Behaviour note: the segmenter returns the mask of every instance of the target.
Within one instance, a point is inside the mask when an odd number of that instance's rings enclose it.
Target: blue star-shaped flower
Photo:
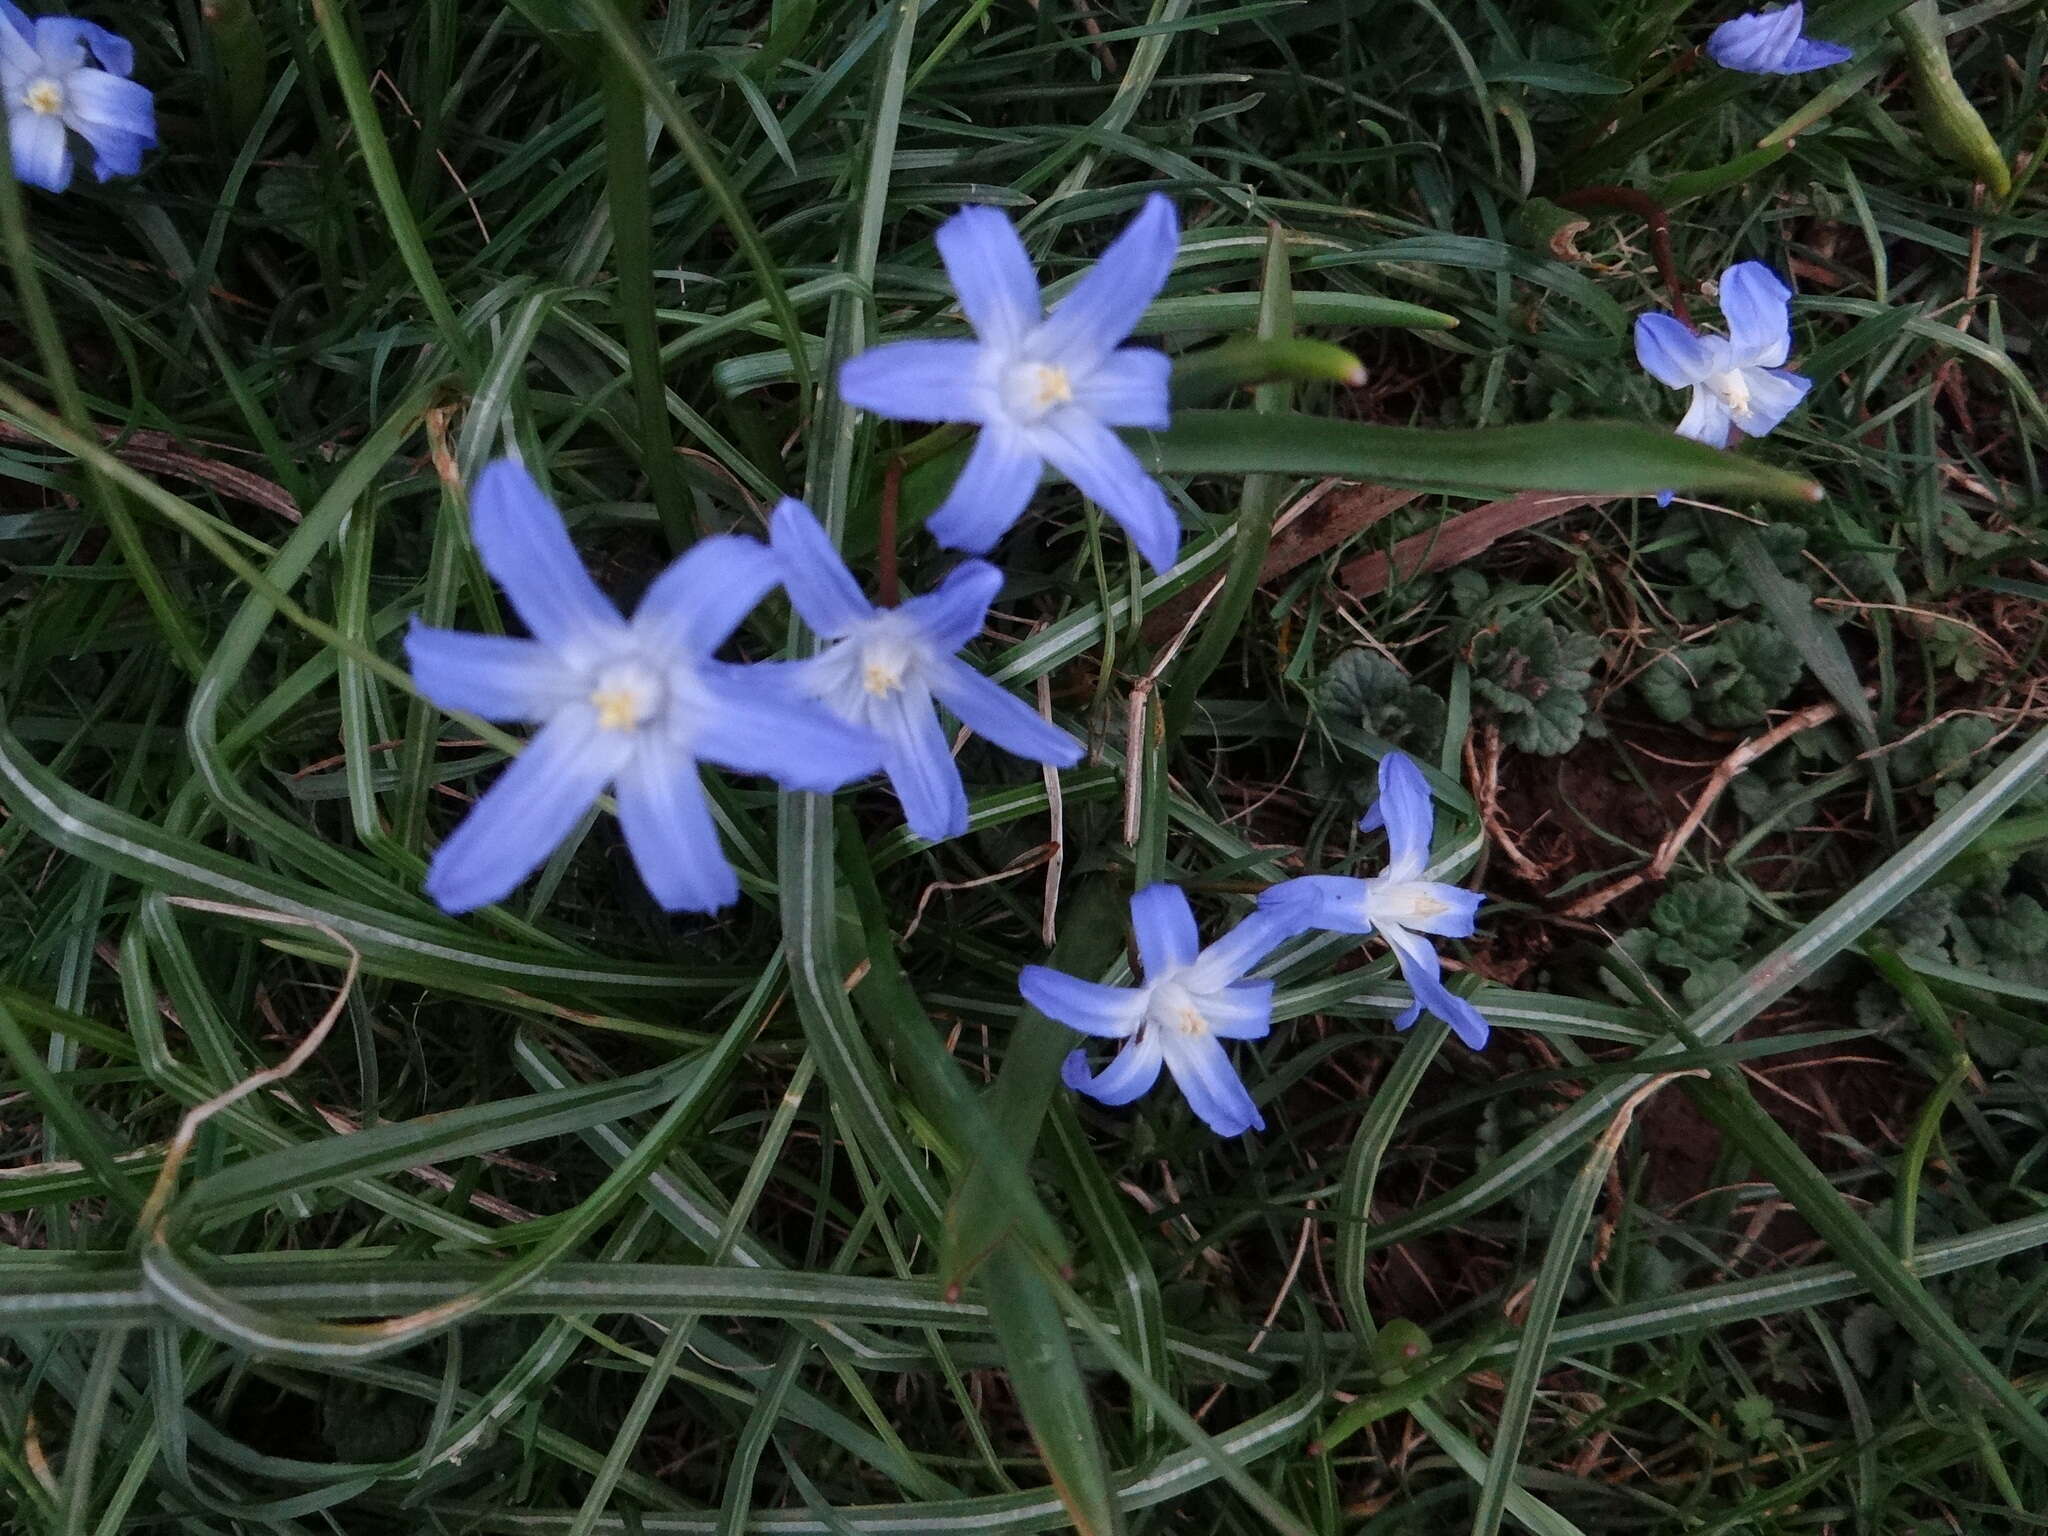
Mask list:
[[[526,639],[443,630],[414,622],[406,642],[416,682],[434,704],[495,720],[534,722],[542,728],[435,853],[426,890],[446,910],[459,913],[502,899],[543,862],[608,787],[615,787],[622,829],[636,865],[655,899],[670,910],[713,911],[738,899],[739,881],[723,852],[701,784],[699,762],[765,775],[790,788],[827,792],[875,770],[881,754],[872,736],[831,717],[772,667],[717,662],[712,655],[781,577],[778,558],[755,539],[724,534],[699,541],[655,580],[628,622],[585,572],[559,513],[522,465],[503,459],[486,466],[473,491],[471,521],[477,551],[532,634]]]
[[[1442,983],[1440,962],[1434,948],[1418,935],[1468,938],[1474,931],[1476,910],[1485,897],[1478,893],[1422,878],[1428,863],[1433,829],[1431,792],[1421,770],[1404,753],[1390,752],[1381,760],[1378,799],[1360,823],[1361,830],[1386,829],[1391,862],[1382,874],[1368,878],[1318,876],[1294,879],[1269,888],[1260,899],[1258,912],[1279,921],[1288,936],[1315,929],[1364,935],[1376,931],[1388,942],[1416,1001],[1394,1021],[1397,1029],[1408,1029],[1425,1010],[1447,1022],[1472,1049],[1483,1048],[1490,1033],[1486,1020],[1471,1003],[1449,992]]]
[[[147,88],[128,78],[134,67],[134,48],[123,38],[89,22],[63,17],[30,18],[9,0],[0,0],[0,101],[6,112],[14,173],[20,181],[57,193],[67,188],[75,171],[71,137],[83,138],[94,153],[93,170],[99,181],[138,173],[144,152],[157,143],[153,96]]]
[[[1698,334],[1674,317],[1657,311],[1637,318],[1634,335],[1637,358],[1646,371],[1669,388],[1692,388],[1691,404],[1675,431],[1715,448],[1727,447],[1732,428],[1757,437],[1774,430],[1811,390],[1812,380],[1783,367],[1791,350],[1789,307],[1792,291],[1766,264],[1747,260],[1725,269],[1720,282],[1720,302],[1731,332],[1727,338]],[[1659,503],[1668,505],[1672,492],[1661,493]]]
[[[1167,427],[1169,358],[1155,349],[1120,346],[1163,285],[1179,248],[1176,214],[1168,199],[1155,193],[1091,269],[1046,316],[1030,259],[1006,216],[994,207],[968,207],[940,227],[938,249],[976,339],[900,341],[873,348],[845,362],[838,376],[839,393],[851,404],[892,419],[980,424],[982,430],[958,480],[927,526],[946,547],[985,554],[1022,514],[1048,461],[1123,527],[1147,562],[1161,571],[1175,562],[1179,523],[1164,494],[1112,427]]]
[[[1281,924],[1256,912],[1210,948],[1201,950],[1195,920],[1185,894],[1175,885],[1160,882],[1134,894],[1130,915],[1138,946],[1142,983],[1131,987],[1109,986],[1040,966],[1023,967],[1018,981],[1025,1000],[1044,1014],[1083,1033],[1127,1042],[1100,1075],[1090,1075],[1084,1052],[1077,1049],[1064,1062],[1062,1076],[1068,1086],[1111,1106],[1129,1103],[1151,1088],[1163,1066],[1172,1076],[1196,1114],[1220,1136],[1235,1136],[1265,1124],[1222,1046],[1223,1039],[1259,1039],[1270,1031],[1273,982],[1241,980],[1288,934]]]
[[[1748,13],[1723,23],[1710,35],[1705,49],[1718,65],[1741,72],[1789,75],[1813,71],[1845,62],[1854,55],[1852,48],[1803,36],[1803,0],[1795,0],[1777,11]]]
[[[782,563],[782,581],[798,613],[815,632],[834,643],[796,668],[800,687],[840,718],[869,731],[881,745],[883,769],[902,803],[909,826],[920,837],[933,842],[960,835],[968,828],[967,796],[934,705],[941,702],[971,730],[1018,756],[1061,767],[1071,766],[1083,754],[1081,744],[974,669],[955,654],[982,630],[988,608],[1003,581],[999,570],[979,560],[958,565],[931,594],[910,598],[894,609],[869,604],[823,528],[805,504],[786,498],[772,514],[771,545]]]

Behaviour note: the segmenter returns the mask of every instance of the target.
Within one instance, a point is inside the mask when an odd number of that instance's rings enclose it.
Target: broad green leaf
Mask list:
[[[994,1331],[1001,1344],[1010,1381],[1044,1467],[1079,1536],[1112,1536],[1124,1528],[1112,1489],[1107,1460],[1093,1411],[1090,1388],[1083,1377],[1059,1305],[1022,1247],[1005,1239],[981,1268]]]
[[[1193,411],[1179,413],[1165,433],[1126,433],[1127,440],[1151,470],[1164,473],[1331,475],[1468,495],[1538,490],[1614,495],[1653,495],[1668,487],[1695,493],[1804,503],[1822,499],[1820,487],[1802,476],[1681,438],[1665,429],[1627,422],[1561,422],[1464,430],[1393,427],[1303,415],[1261,416],[1249,412]]]

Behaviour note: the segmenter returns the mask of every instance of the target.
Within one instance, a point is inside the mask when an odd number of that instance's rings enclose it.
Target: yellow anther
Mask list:
[[[644,700],[638,691],[628,688],[600,688],[589,695],[589,701],[597,712],[597,723],[601,729],[612,731],[632,730],[638,727],[643,720]]]
[[[36,81],[28,87],[24,97],[25,103],[31,111],[39,115],[52,116],[60,114],[64,107],[64,91],[56,81],[47,78]]]
[[[1043,412],[1057,405],[1071,402],[1074,397],[1072,381],[1068,372],[1063,366],[1041,364],[1035,367],[1033,377],[1032,403],[1036,410]]]
[[[865,662],[862,674],[862,686],[866,693],[877,698],[887,697],[900,689],[902,685],[902,668],[871,659]]]

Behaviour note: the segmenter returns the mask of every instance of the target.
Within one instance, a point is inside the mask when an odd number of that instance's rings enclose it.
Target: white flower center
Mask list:
[[[1751,404],[1751,391],[1747,380],[1740,369],[1709,375],[1704,386],[1715,396],[1731,415],[1742,415],[1749,412]]]
[[[1067,368],[1058,364],[1039,362],[1026,362],[1011,366],[1004,376],[1002,392],[1004,405],[1014,417],[1027,422],[1037,422],[1058,407],[1074,400],[1074,383]]]
[[[860,680],[863,691],[873,699],[884,699],[900,691],[915,660],[914,650],[902,636],[883,630],[860,642]]]
[[[918,679],[926,645],[920,631],[896,610],[884,610],[859,623],[827,653],[820,676],[819,696],[825,698],[842,717],[862,721],[870,719],[870,709],[896,697]]]
[[[659,716],[668,703],[668,689],[659,673],[643,661],[628,659],[609,663],[596,674],[587,700],[595,710],[599,728],[608,731],[635,731]]]
[[[26,88],[22,99],[31,112],[44,116],[56,116],[63,112],[65,104],[65,94],[62,84],[54,78],[44,77],[31,82]]]
[[[1441,916],[1451,910],[1450,905],[1432,893],[1428,883],[1373,879],[1367,881],[1366,916],[1376,927],[1382,924],[1404,927],[1412,927]]]
[[[1179,982],[1167,981],[1153,987],[1147,1004],[1146,1023],[1153,1028],[1170,1031],[1187,1038],[1198,1038],[1211,1033],[1211,1025],[1196,1005],[1193,995]]]

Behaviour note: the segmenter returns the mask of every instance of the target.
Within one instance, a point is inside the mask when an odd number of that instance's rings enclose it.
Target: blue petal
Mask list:
[[[1082,744],[963,661],[948,656],[932,667],[928,683],[936,697],[968,728],[1001,749],[1028,760],[1059,767],[1072,767],[1084,753]]]
[[[33,49],[34,26],[30,18],[11,0],[0,0],[0,58],[17,68],[34,68],[36,62],[20,51],[24,48]]]
[[[1434,822],[1431,792],[1422,772],[1408,755],[1394,750],[1381,759],[1378,775],[1379,797],[1360,823],[1360,829],[1367,832],[1383,825],[1388,833],[1390,858],[1387,877],[1406,881],[1418,875],[1428,862]]]
[[[1228,989],[1287,940],[1304,930],[1292,924],[1285,912],[1289,899],[1283,898],[1270,908],[1262,904],[1221,938],[1202,951],[1182,982],[1192,990],[1206,992]]]
[[[628,733],[598,729],[593,711],[578,705],[546,725],[500,776],[436,852],[427,875],[425,890],[445,911],[459,914],[503,899],[555,850],[627,761],[631,747]]]
[[[714,912],[739,900],[739,881],[721,846],[695,760],[643,744],[619,776],[617,794],[620,823],[635,864],[652,896],[669,911]]]
[[[61,192],[67,188],[73,175],[73,160],[67,131],[61,118],[25,111],[10,114],[8,124],[14,173],[21,182],[53,192]]]
[[[125,38],[89,22],[61,17],[43,17],[36,23],[36,44],[47,60],[54,62],[59,59],[82,61],[88,50],[106,70],[117,76],[126,76],[133,72],[134,48]],[[66,81],[67,93],[74,82]]]
[[[1727,410],[1718,398],[1703,387],[1695,386],[1689,408],[1675,430],[1677,434],[1716,448],[1726,448],[1733,422]]]
[[[156,144],[156,127],[152,92],[140,84],[104,71],[86,69],[75,72],[65,81],[65,120],[98,148],[108,141],[136,141],[141,149]]]
[[[939,252],[968,321],[981,339],[1004,351],[1013,350],[1042,318],[1039,284],[1032,263],[1008,216],[997,207],[976,206],[964,208],[940,226],[935,237]]]
[[[1173,361],[1163,352],[1150,348],[1124,347],[1110,354],[1097,368],[1076,382],[1073,403],[1110,426],[1165,430],[1170,424],[1169,382]]]
[[[1397,1029],[1410,1026],[1423,1009],[1444,1020],[1473,1050],[1484,1048],[1490,1032],[1486,1020],[1471,1003],[1450,993],[1441,983],[1441,963],[1433,948],[1403,929],[1389,927],[1383,934],[1393,949],[1400,970],[1415,996],[1416,1004],[1396,1021]]]
[[[1748,261],[1730,266],[1721,276],[1719,301],[1730,330],[1730,364],[1735,367],[1779,367],[1787,361],[1791,347],[1789,308],[1792,291],[1769,267],[1760,262]]]
[[[1062,1065],[1062,1081],[1070,1088],[1111,1107],[1128,1104],[1148,1091],[1156,1081],[1163,1062],[1163,1053],[1155,1038],[1133,1041],[1122,1049],[1100,1075],[1090,1077],[1084,1052],[1078,1049],[1070,1053]]]
[[[1028,438],[1001,425],[984,426],[961,472],[942,505],[927,519],[927,530],[944,547],[979,554],[988,552],[1020,517],[1038,486],[1043,464],[1042,454]]]
[[[899,610],[944,654],[957,652],[985,628],[987,610],[1004,583],[1001,571],[981,560],[968,560],[950,570],[933,592],[904,600]]]
[[[1019,989],[1026,1002],[1043,1014],[1082,1033],[1105,1038],[1125,1038],[1136,1031],[1144,1013],[1146,997],[1142,991],[1087,981],[1048,967],[1027,965],[1019,973]]]
[[[1666,489],[1658,492],[1655,497],[1656,503],[1660,508],[1669,508],[1676,495],[1675,489]]]
[[[1077,373],[1087,370],[1118,347],[1165,284],[1178,251],[1178,226],[1173,204],[1163,195],[1155,192],[1089,271],[1058,302],[1031,342],[1033,354],[1045,361],[1060,364]]]
[[[1786,74],[1800,74],[1834,66],[1846,62],[1853,57],[1854,49],[1840,44],[1802,37],[1791,48],[1781,63],[1779,72]]]
[[[1705,47],[1710,57],[1723,67],[1750,73],[1779,73],[1803,27],[1803,3],[1794,3],[1779,11],[1751,13],[1723,22],[1710,36]]]
[[[860,622],[873,616],[876,610],[868,603],[832,541],[809,508],[799,501],[787,497],[776,507],[771,520],[771,545],[782,566],[782,582],[794,607],[811,630],[827,638],[840,638]]]
[[[928,842],[939,842],[964,834],[968,825],[968,807],[964,786],[928,693],[923,688],[907,684],[873,706],[871,720],[882,745],[882,768],[903,807],[906,821],[914,834]]]
[[[632,622],[635,633],[697,655],[709,655],[725,642],[746,616],[782,580],[783,565],[767,547],[747,536],[729,534],[706,537],[688,549],[652,583],[635,612]]]
[[[928,422],[977,422],[985,417],[981,362],[983,347],[979,342],[961,339],[896,341],[868,349],[843,363],[838,376],[839,394],[848,403],[889,419]]]
[[[1137,942],[1142,973],[1148,981],[1163,981],[1172,973],[1193,963],[1199,950],[1199,937],[1196,921],[1184,892],[1172,883],[1159,882],[1135,892],[1130,901],[1131,922]]]
[[[1126,444],[1107,427],[1076,408],[1062,408],[1047,419],[1035,432],[1042,452],[1082,493],[1102,507],[1125,531],[1149,565],[1162,573],[1175,563],[1180,540],[1179,523],[1165,495]]]
[[[507,593],[517,613],[536,638],[552,647],[576,646],[622,630],[623,622],[615,607],[594,584],[577,555],[560,514],[521,463],[500,458],[485,466],[472,491],[471,520],[473,540],[486,568]]]
[[[1783,369],[1750,369],[1743,372],[1749,391],[1749,408],[1732,419],[1749,436],[1763,436],[1775,429],[1803,400],[1812,387],[1812,381],[1797,373]]]
[[[1268,888],[1259,898],[1258,912],[1270,915],[1290,937],[1313,930],[1320,930],[1362,935],[1373,931],[1365,912],[1368,890],[1366,881],[1352,877],[1308,876],[1285,881]]]
[[[1436,882],[1416,881],[1409,884],[1409,889],[1441,905],[1443,910],[1433,915],[1403,917],[1402,926],[1441,937],[1460,938],[1470,937],[1475,930],[1477,910],[1486,899],[1483,894],[1452,885]]]
[[[120,76],[132,75],[134,64],[133,45],[125,38],[102,27],[86,22],[85,29],[88,46],[105,70]]]
[[[1194,1111],[1218,1136],[1233,1137],[1254,1129],[1264,1129],[1264,1122],[1220,1041],[1211,1035],[1176,1038],[1167,1045],[1167,1066]]]
[[[833,718],[822,706],[803,696],[787,671],[761,678],[764,667],[716,666],[702,678],[705,696],[702,713],[688,724],[689,746],[697,757],[742,772],[764,775],[789,788],[825,794],[876,771],[882,760],[881,746],[871,733]]]
[[[577,698],[581,677],[548,648],[537,641],[436,628],[414,619],[404,641],[414,679],[423,694],[440,709],[465,711],[493,721],[543,721]]]
[[[1261,1039],[1270,1032],[1274,982],[1263,980],[1254,982],[1241,982],[1216,991],[1205,991],[1197,997],[1198,1008],[1213,1033],[1221,1039]]]
[[[85,134],[94,152],[92,167],[96,180],[102,183],[118,177],[134,176],[140,173],[144,156],[151,142],[133,136],[100,129]]]
[[[1670,387],[1681,388],[1696,384],[1723,365],[1722,349],[1715,339],[1702,337],[1673,317],[1656,311],[1639,316],[1634,327],[1635,350],[1639,363],[1651,376]]]

